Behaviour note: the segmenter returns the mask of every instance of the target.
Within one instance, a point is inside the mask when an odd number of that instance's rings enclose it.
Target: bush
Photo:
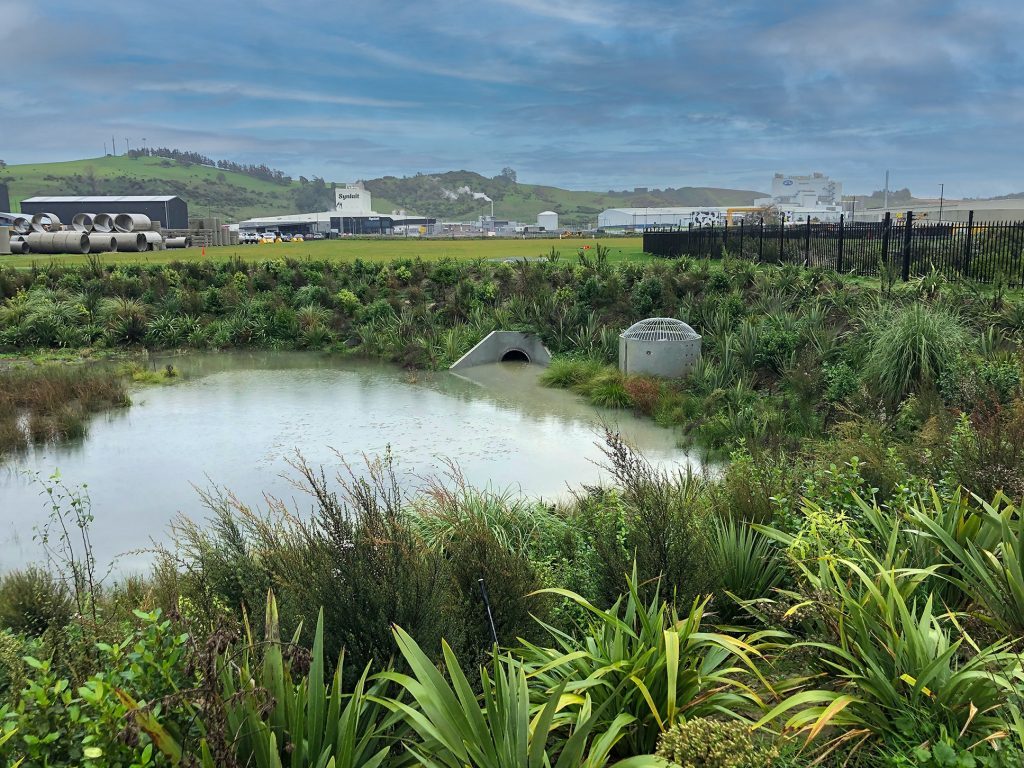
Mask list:
[[[678,768],[768,768],[778,756],[778,750],[774,746],[761,743],[754,738],[748,725],[734,721],[730,722],[706,718],[696,718],[675,725],[662,735],[659,741],[656,754]]]
[[[73,614],[73,604],[72,597],[66,585],[49,572],[34,566],[21,570],[12,571],[0,577],[0,626],[19,634],[40,636],[49,629],[62,627],[70,622]]]
[[[891,317],[882,316],[872,319],[877,324],[868,329],[870,340],[865,366],[865,376],[872,390],[893,410],[908,394],[934,389],[943,373],[955,365],[967,347],[967,333],[958,317],[943,310],[931,308],[921,303],[915,303],[894,313]]]

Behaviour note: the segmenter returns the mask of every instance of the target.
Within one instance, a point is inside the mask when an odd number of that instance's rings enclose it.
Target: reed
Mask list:
[[[82,436],[90,415],[106,408],[123,407],[130,404],[123,377],[113,370],[80,366],[43,365],[28,367],[14,367],[0,371],[0,455],[25,450],[30,447]]]

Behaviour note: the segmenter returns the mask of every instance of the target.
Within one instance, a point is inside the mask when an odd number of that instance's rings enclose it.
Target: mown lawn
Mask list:
[[[409,239],[353,239],[220,247],[203,250],[199,248],[169,250],[143,253],[105,253],[98,256],[105,264],[165,263],[176,261],[206,259],[219,261],[237,257],[249,261],[265,261],[289,257],[344,262],[360,259],[377,262],[408,258],[430,260],[449,258],[458,260],[535,258],[548,255],[552,247],[561,254],[561,258],[575,260],[578,249],[590,246],[591,255],[598,241],[610,249],[609,259],[616,262],[649,260],[642,252],[642,237],[630,237],[601,240],[571,239],[537,239],[525,240],[503,239],[431,240]],[[28,254],[0,257],[0,265],[27,267],[51,263],[70,264],[86,263],[89,256]]]

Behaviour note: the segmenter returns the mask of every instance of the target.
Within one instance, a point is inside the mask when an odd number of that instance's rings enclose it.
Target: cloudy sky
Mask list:
[[[0,158],[13,163],[98,157],[111,142],[179,147],[242,162],[264,162],[293,174],[320,175],[335,181],[466,168],[492,175],[511,165],[523,181],[590,189],[705,185],[768,189],[772,172],[823,171],[845,182],[847,193],[880,189],[886,167],[893,187],[909,186],[919,196],[937,195],[940,182],[950,197],[1024,192],[1024,3],[1020,0],[786,1],[453,0],[312,2],[307,0],[219,0],[143,3],[108,0],[0,0],[0,70],[5,73],[0,112]]]

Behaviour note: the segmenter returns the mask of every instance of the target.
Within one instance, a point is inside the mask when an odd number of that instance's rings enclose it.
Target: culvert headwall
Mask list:
[[[546,366],[550,363],[551,356],[538,336],[521,332],[505,331],[493,331],[449,368],[453,370],[471,367],[476,365],[515,360]]]

